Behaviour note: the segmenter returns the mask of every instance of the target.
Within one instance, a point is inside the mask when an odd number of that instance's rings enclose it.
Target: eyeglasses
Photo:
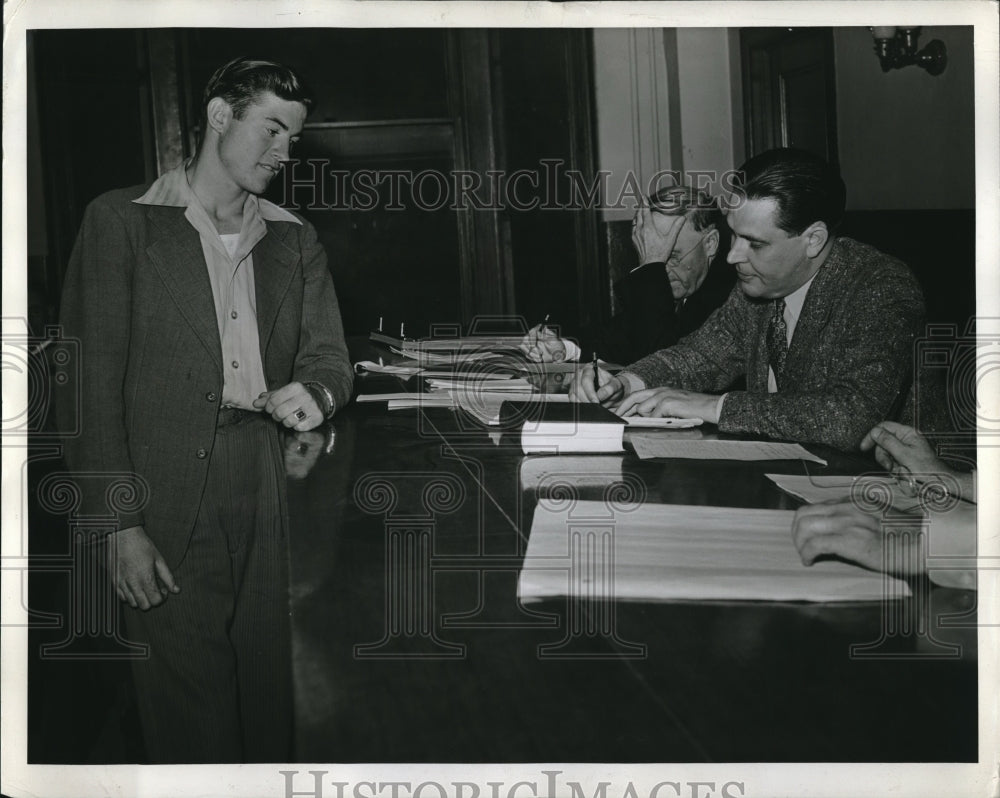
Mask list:
[[[673,262],[679,265],[682,262],[693,252],[698,248],[707,236],[709,233],[704,233],[693,246],[681,255],[677,256],[672,251],[668,258],[667,263],[668,267]]]

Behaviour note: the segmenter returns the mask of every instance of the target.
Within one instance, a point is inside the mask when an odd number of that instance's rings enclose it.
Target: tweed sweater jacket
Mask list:
[[[208,472],[223,387],[222,353],[212,291],[199,234],[185,218],[185,208],[133,203],[148,187],[142,186],[102,194],[88,206],[69,265],[60,309],[65,334],[81,340],[82,383],[79,387],[80,433],[66,441],[66,456],[81,493],[81,514],[115,516],[109,529],[142,525],[171,567],[182,559],[197,515]],[[330,390],[338,407],[349,401],[353,379],[335,292],[323,249],[311,224],[267,220],[267,232],[253,250],[257,322],[263,368],[268,390],[294,382],[319,382]],[[128,484],[114,475],[133,474],[132,495]]]
[[[911,381],[913,342],[924,322],[924,303],[917,280],[903,263],[851,238],[837,238],[808,291],[788,352],[780,393],[767,393],[768,367],[766,336],[774,302],[748,298],[737,285],[725,303],[696,331],[673,346],[649,355],[627,368],[649,387],[667,386],[701,392],[725,392],[739,377],[745,377],[747,390],[731,391],[724,401],[718,424],[720,431],[831,445],[844,450],[856,450],[866,432],[876,423],[888,417],[898,398],[908,390]]]

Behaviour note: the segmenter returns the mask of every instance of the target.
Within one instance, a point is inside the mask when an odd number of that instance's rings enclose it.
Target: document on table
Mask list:
[[[358,394],[355,401],[359,403],[407,399],[411,399],[415,400],[427,394],[413,392],[391,392],[387,393]]]
[[[843,562],[826,560],[809,567],[802,564],[791,537],[792,511],[649,504],[617,506],[610,502],[549,500],[542,497],[536,507],[525,557],[519,578],[518,593],[522,601],[565,596],[599,600],[665,601],[670,600],[867,601],[910,596],[906,582]]]
[[[533,387],[527,380],[510,378],[494,378],[484,379],[472,376],[466,379],[450,379],[434,378],[426,380],[431,391],[447,390],[458,391],[469,393],[485,391],[496,392],[504,391],[522,393],[532,393]]]
[[[477,366],[469,370],[441,369],[423,369],[422,376],[429,379],[434,378],[438,378],[446,380],[463,381],[496,380],[508,380],[513,378],[513,373],[501,373],[481,370]]]
[[[771,479],[780,489],[808,503],[845,500],[855,496],[861,506],[870,505],[881,506],[884,500],[888,500],[892,507],[903,512],[920,511],[920,499],[903,493],[895,478],[887,476],[815,476],[767,474],[767,478]]]
[[[421,408],[440,407],[450,408],[455,407],[455,402],[451,396],[446,394],[418,394],[419,398],[405,399],[396,399],[390,400],[387,404],[387,409],[391,411],[393,410],[406,409],[417,407]]]
[[[414,407],[437,407],[441,406],[448,407],[454,406],[455,402],[449,394],[445,393],[434,394],[417,392],[394,392],[394,393],[360,394],[355,398],[358,403],[380,402],[385,401],[390,410],[402,409]]]
[[[421,373],[423,369],[419,366],[407,365],[397,365],[385,364],[381,362],[377,363],[370,361],[360,361],[354,365],[355,372],[359,374],[368,373],[381,373],[402,376],[410,376]]]
[[[826,461],[813,454],[798,444],[779,443],[762,441],[698,440],[676,439],[670,436],[647,436],[637,435],[630,438],[637,455],[642,459],[659,458],[678,458],[753,461],[758,460],[805,460],[826,465]]]
[[[390,346],[390,351],[410,359],[416,360],[425,365],[459,364],[497,359],[504,357],[499,353],[488,351],[480,351],[449,353],[440,354],[412,349],[398,349]]]

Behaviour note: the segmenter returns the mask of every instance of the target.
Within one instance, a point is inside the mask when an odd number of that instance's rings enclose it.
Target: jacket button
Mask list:
[[[217,395],[213,392],[209,392],[205,395],[205,399],[210,402],[215,402],[217,398]]]
[[[196,453],[197,457],[200,459],[205,459],[208,453],[207,450],[203,448],[199,448]]]

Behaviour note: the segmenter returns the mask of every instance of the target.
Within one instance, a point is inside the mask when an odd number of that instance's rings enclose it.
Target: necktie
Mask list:
[[[780,391],[787,353],[787,328],[784,318],[785,300],[782,298],[775,301],[774,307],[767,334],[768,361],[774,374],[777,385]]]

